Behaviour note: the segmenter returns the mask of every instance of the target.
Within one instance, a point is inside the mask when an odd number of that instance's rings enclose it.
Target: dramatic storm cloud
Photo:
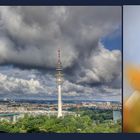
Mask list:
[[[93,98],[100,98],[113,97],[114,101],[120,99],[121,93],[120,89],[121,87],[121,54],[120,50],[112,49],[107,49],[105,45],[102,41],[103,38],[112,38],[118,36],[118,31],[120,31],[121,25],[121,7],[96,7],[89,6],[91,7],[65,7],[61,6],[45,7],[17,7],[0,7],[0,60],[1,68],[0,66],[1,94],[10,95],[10,92],[17,95],[35,94],[47,96],[56,96],[55,74],[54,72],[57,60],[57,49],[61,48],[61,57],[65,75],[65,80],[63,88],[64,94],[62,95],[67,98],[78,97],[90,99]],[[17,70],[20,75],[18,78]],[[27,74],[24,74],[25,70]]]

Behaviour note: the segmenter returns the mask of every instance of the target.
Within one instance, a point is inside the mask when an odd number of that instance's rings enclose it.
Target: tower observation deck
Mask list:
[[[60,50],[59,48],[57,52],[58,54],[58,58],[56,70],[56,79],[58,94],[58,117],[62,117],[62,102],[61,91],[61,87],[63,83],[64,80],[63,80],[62,65],[60,55]]]

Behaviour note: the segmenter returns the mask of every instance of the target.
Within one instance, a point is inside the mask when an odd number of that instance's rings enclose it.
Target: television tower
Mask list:
[[[62,106],[61,91],[61,87],[63,83],[63,76],[62,69],[62,65],[60,57],[60,50],[59,48],[57,52],[58,54],[58,58],[56,70],[56,78],[58,93],[58,117],[62,117]]]

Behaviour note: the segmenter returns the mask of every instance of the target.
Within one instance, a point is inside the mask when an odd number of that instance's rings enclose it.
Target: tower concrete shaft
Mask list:
[[[62,105],[61,92],[61,85],[58,85],[58,117],[62,117]]]
[[[58,93],[58,117],[62,117],[62,104],[61,91],[61,87],[63,83],[63,77],[62,70],[62,66],[60,58],[60,49],[58,49],[58,59],[56,71],[56,78]]]

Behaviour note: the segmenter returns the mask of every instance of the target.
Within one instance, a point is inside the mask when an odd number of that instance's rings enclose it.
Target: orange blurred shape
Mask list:
[[[126,100],[124,104],[123,115],[123,131],[126,132],[140,132],[140,109],[139,111],[140,105],[140,92],[138,91],[134,91],[136,92],[133,92],[131,96],[127,99],[129,100]]]
[[[135,67],[131,65],[130,67],[130,65],[126,67],[126,76],[133,89],[138,90],[140,91],[140,68]]]
[[[140,105],[140,68],[139,68],[132,66],[131,67],[130,65],[126,67],[126,69],[125,73],[128,80],[134,90],[134,91],[128,99],[124,102],[123,117],[123,131],[126,132],[140,132],[140,109],[139,111]]]

